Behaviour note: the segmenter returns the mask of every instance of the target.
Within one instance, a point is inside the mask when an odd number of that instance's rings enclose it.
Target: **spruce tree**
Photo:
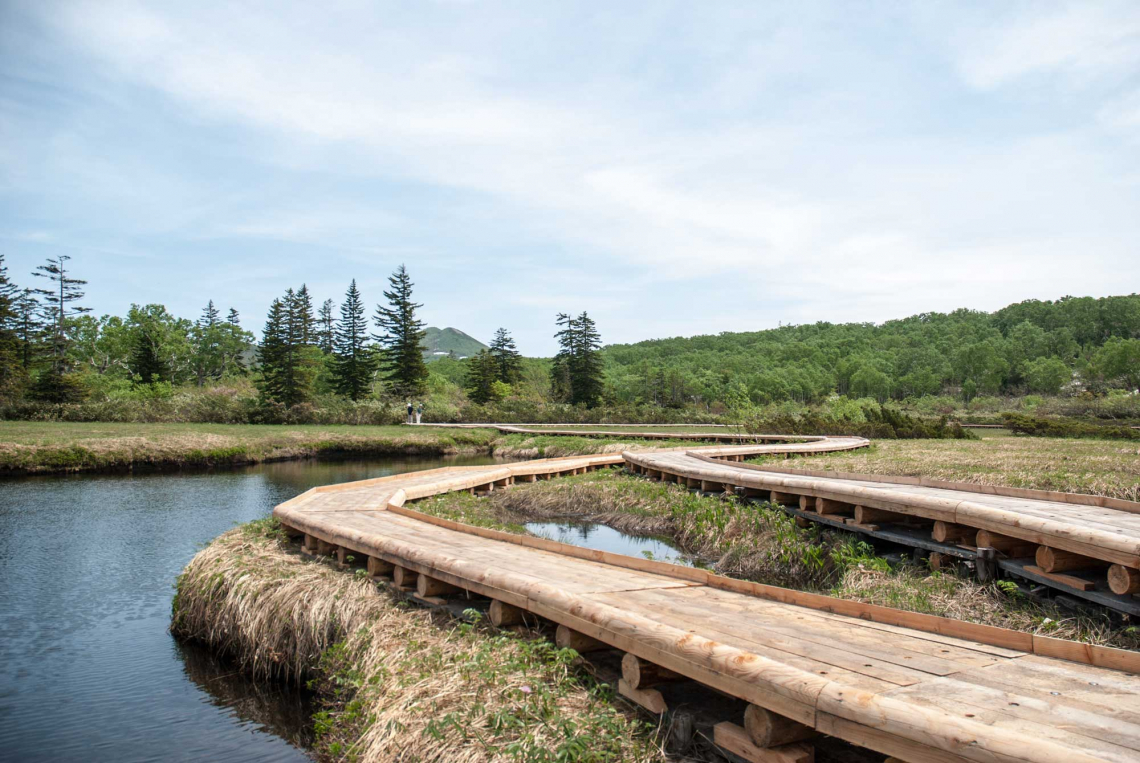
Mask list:
[[[259,385],[263,399],[281,401],[284,394],[284,385],[282,380],[285,357],[285,307],[280,299],[273,299],[263,331],[263,336],[257,350],[257,356],[260,374]]]
[[[19,359],[20,364],[25,374],[30,372],[40,348],[40,341],[44,327],[40,318],[41,312],[41,307],[35,296],[35,292],[30,288],[26,288],[18,295],[15,305],[16,312],[15,331],[17,335]]]
[[[513,339],[505,328],[499,328],[496,333],[490,345],[490,351],[496,362],[498,380],[508,384],[516,384],[521,376],[521,356]]]
[[[389,278],[390,290],[383,292],[389,306],[378,305],[374,317],[375,325],[384,332],[374,337],[381,346],[380,360],[386,381],[396,395],[419,395],[425,390],[428,371],[422,352],[421,343],[425,335],[423,322],[416,319],[415,310],[423,306],[412,301],[412,283],[404,265],[400,266]]]
[[[197,325],[209,328],[215,328],[220,322],[220,313],[215,306],[211,298],[203,310],[203,314],[199,320]]]
[[[240,327],[240,314],[236,309],[231,307],[228,312],[225,324],[227,338],[224,354],[226,367],[230,372],[240,375],[246,374],[248,370],[243,356],[250,344],[255,341],[254,336]]]
[[[0,398],[14,391],[17,383],[24,375],[20,360],[20,346],[18,330],[20,313],[18,307],[20,292],[17,286],[10,281],[4,259],[4,255],[0,254]]]
[[[145,323],[136,331],[129,367],[136,384],[147,385],[170,380],[170,369],[161,352],[162,337],[155,326]]]
[[[67,352],[69,339],[68,328],[68,318],[73,315],[89,312],[89,308],[73,304],[85,296],[82,288],[87,282],[70,276],[67,263],[71,258],[67,255],[60,255],[55,258],[48,258],[47,264],[38,266],[32,274],[37,277],[44,277],[55,283],[54,287],[43,289],[34,289],[33,292],[44,297],[44,312],[50,327],[50,350],[52,357],[52,372],[57,376],[67,372]]]
[[[327,298],[322,304],[318,312],[317,321],[317,343],[323,353],[330,354],[334,353],[334,319],[333,315],[334,301]]]
[[[367,394],[375,372],[375,354],[366,343],[368,338],[368,325],[365,308],[354,278],[346,293],[345,299],[340,309],[340,318],[334,327],[334,341],[333,386],[338,393],[343,394],[355,401]]]
[[[469,398],[477,404],[485,404],[496,399],[495,384],[498,380],[499,372],[499,363],[492,353],[484,349],[468,360],[465,383],[465,388]]]
[[[555,336],[561,348],[553,360],[551,372],[552,392],[557,400],[594,407],[600,402],[603,389],[602,366],[600,355],[601,340],[594,321],[584,312],[576,317],[559,313],[555,321],[559,328]]]
[[[280,341],[279,352],[280,358],[276,368],[278,395],[275,399],[289,407],[305,401],[311,397],[312,385],[316,372],[315,347],[311,344],[313,320],[312,305],[307,288],[303,285],[300,290],[287,289],[284,299],[280,301],[281,322],[279,332]]]

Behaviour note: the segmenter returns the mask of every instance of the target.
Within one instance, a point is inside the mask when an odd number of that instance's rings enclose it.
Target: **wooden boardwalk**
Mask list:
[[[526,611],[559,623],[559,640],[583,651],[602,646],[623,650],[633,670],[621,692],[658,710],[660,697],[636,676],[693,680],[749,703],[748,731],[730,723],[717,726],[718,743],[756,761],[810,760],[810,733],[825,733],[906,761],[1139,761],[1140,753],[1140,655],[723,578],[709,572],[467,526],[421,514],[406,506],[410,501],[451,490],[499,490],[512,484],[621,464],[652,477],[702,482],[706,489],[766,490],[780,500],[793,496],[895,512],[905,504],[961,520],[997,521],[973,504],[1027,518],[1026,497],[973,494],[937,487],[790,475],[747,468],[734,460],[754,453],[855,448],[867,443],[857,438],[821,438],[805,442],[630,453],[542,460],[496,466],[439,469],[314,489],[278,507],[274,513],[315,552],[368,556],[370,573],[392,573],[398,584],[413,585],[425,597],[465,591],[494,600],[492,619],[505,624]],[[1075,518],[1040,515],[1029,531],[1084,544],[1082,550],[1099,552],[1102,533],[1115,535],[1105,552],[1132,560],[1138,549],[1099,525],[1078,538],[1055,527],[1076,522]],[[1094,526],[1110,521],[1096,507],[1082,506],[1095,514]]]

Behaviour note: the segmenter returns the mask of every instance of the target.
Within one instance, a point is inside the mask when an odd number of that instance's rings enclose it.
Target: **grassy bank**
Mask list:
[[[874,441],[870,448],[805,457],[777,465],[795,468],[925,477],[982,484],[1102,495],[1140,502],[1140,444],[1116,441],[1012,436],[985,432],[979,441],[934,440]],[[753,463],[765,463],[768,459],[760,458]]]
[[[773,585],[820,592],[838,597],[1057,637],[1140,649],[1140,636],[1106,615],[1077,614],[1025,598],[1012,584],[979,585],[970,578],[930,571],[923,565],[880,557],[871,546],[846,533],[823,531],[817,526],[799,529],[784,511],[715,497],[702,497],[671,483],[655,482],[612,470],[518,486],[480,499],[463,493],[440,496],[414,504],[417,509],[459,521],[517,532],[529,521],[566,520],[601,523],[630,534],[669,538],[683,552],[706,561],[718,573]]]
[[[281,676],[308,682],[319,692],[327,708],[317,716],[317,754],[324,760],[504,761],[664,761],[655,743],[655,731],[615,702],[608,686],[595,681],[573,651],[556,649],[546,640],[507,634],[402,604],[363,577],[299,555],[284,542],[273,519],[231,530],[198,554],[180,577],[172,615],[172,630],[178,636],[197,639],[235,658],[256,677]]]
[[[649,447],[661,444],[634,438],[601,439],[536,435],[503,435],[491,429],[418,429],[396,426],[79,423],[0,421],[0,473],[9,475],[68,472],[229,467],[289,459],[335,457],[427,456],[463,453],[480,453],[512,458],[525,458],[619,451],[631,447]]]

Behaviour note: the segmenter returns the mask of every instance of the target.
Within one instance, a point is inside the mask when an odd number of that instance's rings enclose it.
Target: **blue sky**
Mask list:
[[[554,313],[590,311],[608,342],[773,327],[781,322],[876,321],[962,306],[990,310],[1021,299],[1135,292],[1140,277],[1140,3],[558,2],[64,2],[0,2],[0,246],[18,283],[48,255],[70,254],[95,312],[124,313],[131,302],[161,302],[180,315],[195,316],[207,299],[241,310],[247,327],[259,329],[271,298],[306,281],[318,299],[340,299],[351,277],[374,304],[393,268],[406,262],[429,324],[458,327],[486,341],[499,324],[512,329],[526,355],[551,353]]]

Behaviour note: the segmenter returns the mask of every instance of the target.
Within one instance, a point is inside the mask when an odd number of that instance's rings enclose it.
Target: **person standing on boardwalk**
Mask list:
[[[415,421],[416,425],[421,423],[422,415],[424,410],[424,406],[421,400],[416,408]]]
[[[414,409],[412,401],[408,400],[406,402],[407,419],[406,424],[413,424],[413,411]]]

